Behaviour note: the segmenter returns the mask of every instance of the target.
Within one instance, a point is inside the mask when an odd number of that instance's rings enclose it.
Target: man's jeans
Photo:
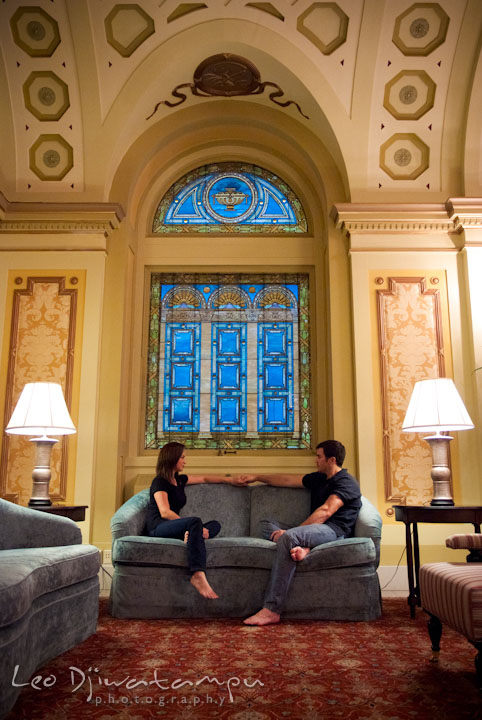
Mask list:
[[[337,536],[334,530],[327,525],[318,523],[314,524],[299,526],[287,529],[275,521],[271,520],[262,520],[262,536],[269,540],[272,532],[279,529],[286,529],[277,542],[276,556],[272,567],[270,579],[262,606],[280,615],[288,593],[289,587],[296,569],[297,562],[292,559],[290,553],[292,548],[298,546],[312,548],[318,545],[334,541],[344,536]]]

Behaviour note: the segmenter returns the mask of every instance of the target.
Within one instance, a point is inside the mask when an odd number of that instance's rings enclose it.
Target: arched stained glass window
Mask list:
[[[166,194],[157,208],[153,223],[153,233],[199,232],[226,233],[261,233],[268,234],[307,233],[307,222],[301,203],[289,186],[277,176],[258,166],[239,163],[218,163],[201,167],[187,174],[173,185]]]
[[[308,276],[304,273],[261,274],[257,273],[169,273],[153,272],[151,276],[146,411],[145,448],[157,448],[170,440],[178,440],[192,448],[217,449],[309,449],[311,445],[310,350]]]

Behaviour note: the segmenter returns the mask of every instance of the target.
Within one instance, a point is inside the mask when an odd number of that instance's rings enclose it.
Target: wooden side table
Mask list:
[[[84,505],[65,506],[63,505],[51,505],[49,506],[34,506],[30,509],[66,517],[78,522],[85,520],[85,511],[88,506]]]
[[[408,603],[410,607],[410,615],[414,619],[416,606],[420,606],[419,574],[420,564],[418,533],[418,523],[470,523],[474,525],[474,531],[479,534],[482,521],[482,507],[474,506],[414,506],[394,505],[396,521],[404,522],[406,527],[407,567],[409,590]],[[413,545],[412,542],[412,535],[411,526],[413,526]]]

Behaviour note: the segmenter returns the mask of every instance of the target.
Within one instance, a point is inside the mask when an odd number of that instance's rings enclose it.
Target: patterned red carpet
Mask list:
[[[150,621],[115,620],[106,613],[106,601],[102,599],[98,633],[38,671],[40,689],[24,688],[8,720],[16,718],[53,720],[82,719],[91,720],[156,718],[202,720],[313,720],[339,718],[346,720],[415,720],[420,719],[453,720],[482,718],[482,694],[477,690],[473,661],[476,651],[464,638],[449,630],[444,630],[441,658],[438,664],[429,663],[430,651],[425,614],[419,609],[415,620],[411,620],[405,599],[384,600],[384,617],[374,623],[350,623],[290,621],[265,628],[248,628],[236,620]]]

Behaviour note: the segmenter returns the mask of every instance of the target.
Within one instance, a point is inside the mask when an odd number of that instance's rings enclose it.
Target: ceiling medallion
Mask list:
[[[278,99],[284,95],[284,91],[275,82],[261,82],[260,74],[255,65],[245,58],[228,53],[223,53],[205,59],[195,70],[192,83],[184,83],[179,85],[172,90],[172,96],[180,99],[175,102],[165,100],[156,104],[154,110],[146,119],[150,119],[156,112],[160,105],[164,104],[169,107],[174,107],[180,105],[188,98],[184,92],[178,92],[183,88],[189,88],[193,95],[201,97],[228,97],[254,95],[263,93],[266,87],[275,88],[269,95],[270,100],[283,108],[294,104],[302,116],[309,119],[301,110],[300,106],[292,100],[282,101]]]

